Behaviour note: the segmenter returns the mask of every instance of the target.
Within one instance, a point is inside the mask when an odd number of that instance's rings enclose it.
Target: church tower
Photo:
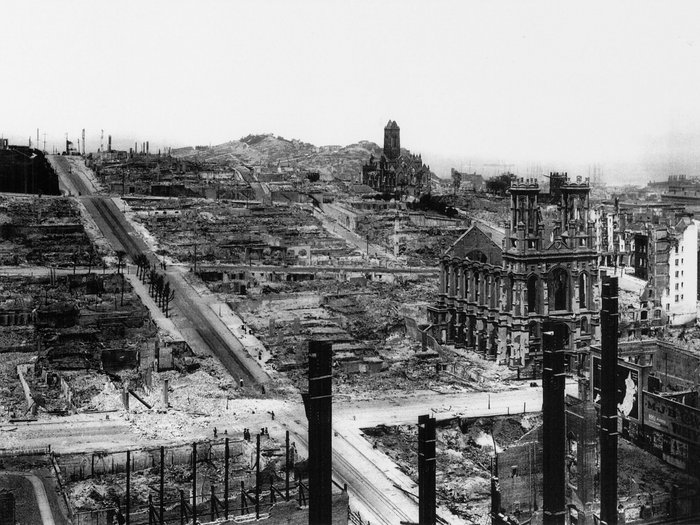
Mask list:
[[[390,120],[384,128],[384,145],[383,152],[385,157],[389,160],[396,160],[400,155],[400,128],[395,121]]]
[[[593,245],[594,238],[593,223],[590,218],[589,183],[579,177],[574,182],[563,173],[556,213],[545,222],[538,201],[539,188],[536,181],[521,179],[513,182],[510,189],[511,203],[511,219],[506,235],[508,243],[503,256],[506,288],[504,292],[505,310],[510,313],[509,322],[501,324],[501,351],[508,362],[522,366],[542,358],[541,333],[554,325],[566,327],[561,335],[566,344],[569,366],[572,371],[583,364],[578,349],[583,342],[586,346],[599,338],[599,324],[597,288],[597,254]],[[510,340],[504,344],[506,324],[510,330]]]

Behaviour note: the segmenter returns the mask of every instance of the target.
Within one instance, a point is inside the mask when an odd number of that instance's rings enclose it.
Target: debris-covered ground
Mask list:
[[[242,264],[304,264],[316,257],[336,257],[347,256],[354,251],[345,241],[327,232],[308,206],[247,206],[245,202],[239,203],[206,199],[184,199],[147,199],[129,200],[133,219],[147,229],[159,244],[159,255],[170,257],[174,262],[193,263],[196,255],[198,264],[217,263]]]
[[[26,264],[65,267],[75,265],[99,265],[104,252],[93,245],[84,228],[79,204],[72,199],[64,197],[50,197],[0,196],[0,228],[2,232],[0,243],[0,264],[14,266]]]
[[[358,399],[372,398],[378,395],[391,396],[417,390],[431,390],[439,392],[452,392],[510,388],[509,379],[516,377],[514,372],[469,352],[439,354],[423,350],[421,340],[407,330],[407,318],[422,323],[426,319],[426,307],[436,300],[436,278],[421,277],[392,283],[375,281],[339,281],[328,279],[279,283],[273,293],[258,292],[247,297],[226,294],[225,298],[270,353],[265,355],[266,364],[289,378],[295,386],[304,389],[306,378],[307,346],[309,339],[324,339],[332,343],[335,357],[334,393]],[[447,371],[438,371],[437,362],[449,364]]]
[[[82,516],[89,511],[113,509],[125,505],[126,489],[126,452],[121,451],[104,453],[59,455],[56,460],[66,485],[67,495],[75,512]],[[163,481],[166,520],[178,521],[180,517],[180,504],[183,493],[188,506],[192,502],[191,493],[193,485],[192,456],[193,446],[189,444],[164,446]],[[222,506],[225,499],[225,446],[224,435],[212,441],[196,443],[197,463],[197,502],[200,516],[209,515],[212,493]],[[161,465],[160,448],[146,448],[131,452],[131,480],[130,501],[133,520],[139,521],[148,506],[150,496],[158,509]],[[256,474],[256,442],[255,435],[248,439],[236,435],[229,438],[229,507],[232,514],[240,514],[241,506],[240,495],[242,486],[249,490],[255,486]],[[272,435],[263,435],[261,439],[260,474],[261,503],[263,510],[269,506],[271,498],[269,494],[271,485],[284,494],[286,485],[285,452],[284,440]],[[295,448],[290,448],[290,466],[304,462],[297,454]],[[294,473],[290,471],[290,496],[295,497],[297,493]],[[251,502],[245,501],[250,508]]]
[[[455,514],[472,522],[485,525],[491,521],[488,515],[490,504],[490,470],[494,440],[500,452],[512,445],[540,422],[540,416],[533,415],[483,418],[473,420],[455,421],[437,427],[436,466],[436,480],[438,504],[447,507]],[[417,427],[403,425],[392,427],[382,426],[362,430],[367,438],[396,463],[401,470],[417,483],[418,479],[417,458],[418,446]]]
[[[0,388],[0,419],[18,417],[30,409],[18,376],[17,365],[29,364],[24,376],[35,403],[34,415],[42,417],[49,413],[63,414],[89,407],[92,399],[110,381],[138,375],[139,359],[152,357],[156,331],[145,308],[129,284],[120,274],[94,272],[41,277],[12,276],[0,278],[0,318],[4,324],[0,329],[0,374],[3,378]]]

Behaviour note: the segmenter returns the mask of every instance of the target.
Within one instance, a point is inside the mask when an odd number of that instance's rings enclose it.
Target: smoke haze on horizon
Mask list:
[[[62,147],[66,131],[74,141],[86,127],[89,150],[98,147],[100,129],[113,136],[115,148],[149,140],[152,151],[169,146],[223,143],[253,133],[272,133],[318,145],[345,144],[368,140],[382,144],[382,128],[390,118],[400,124],[402,146],[420,154],[439,176],[449,176],[449,168],[481,170],[480,163],[511,165],[520,176],[555,170],[587,176],[592,165],[600,166],[607,182],[645,182],[675,174],[700,175],[700,47],[697,36],[700,5],[695,2],[528,2],[352,2],[304,0],[298,2],[126,1],[107,11],[100,2],[78,1],[63,3],[40,0],[5,6],[0,31],[4,77],[0,134],[22,144],[39,129],[47,135],[47,148]]]

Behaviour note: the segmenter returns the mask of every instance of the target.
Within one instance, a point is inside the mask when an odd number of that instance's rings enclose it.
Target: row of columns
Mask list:
[[[512,283],[508,277],[502,275],[502,270],[493,266],[474,262],[468,264],[444,262],[441,274],[441,295],[447,307],[457,307],[458,303],[467,304],[471,303],[475,306],[517,316],[528,316],[528,291],[526,278],[515,278]],[[538,296],[541,302],[538,313],[543,314],[544,296],[543,280],[538,283]]]

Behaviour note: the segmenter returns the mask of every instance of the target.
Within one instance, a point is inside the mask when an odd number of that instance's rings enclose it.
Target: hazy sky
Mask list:
[[[584,170],[587,165],[600,164],[608,177],[662,177],[671,172],[700,173],[700,2],[607,2],[343,1],[65,1],[3,2],[0,20],[0,133],[22,144],[39,129],[47,134],[47,147],[87,128],[88,148],[98,146],[100,128],[113,135],[122,148],[133,140],[150,140],[153,149],[163,145],[215,144],[258,132],[269,132],[318,144],[346,144],[366,139],[381,143],[383,126],[393,118],[402,129],[402,144],[440,168],[483,162],[515,163],[520,173],[540,169]]]

